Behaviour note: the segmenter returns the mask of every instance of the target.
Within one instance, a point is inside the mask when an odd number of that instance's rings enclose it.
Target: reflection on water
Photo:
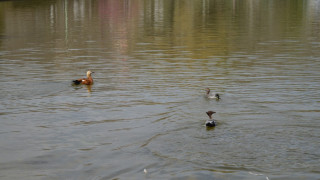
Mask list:
[[[320,3],[316,0],[286,0],[282,1],[270,0],[255,1],[215,0],[211,1],[123,0],[58,0],[44,1],[33,0],[29,1],[0,1],[0,74],[2,78],[0,112],[0,179],[240,179],[319,179],[320,137],[318,118],[320,114],[319,95]],[[95,84],[91,86],[73,86],[70,81],[82,75],[89,69],[95,71]],[[215,118],[219,126],[209,130],[204,125],[208,110],[216,111]],[[221,100],[217,101],[205,98],[205,87],[221,94]]]

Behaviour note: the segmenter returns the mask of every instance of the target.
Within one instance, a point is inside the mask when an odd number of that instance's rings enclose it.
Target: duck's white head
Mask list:
[[[90,77],[92,73],[95,73],[91,71],[87,71],[87,77]]]

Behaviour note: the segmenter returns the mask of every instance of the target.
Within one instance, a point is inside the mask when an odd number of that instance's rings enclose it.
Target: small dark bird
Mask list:
[[[209,117],[209,121],[208,119],[205,124],[207,127],[215,127],[216,125],[216,123],[212,117],[213,114],[217,112],[211,111],[207,111],[209,112],[206,112]]]
[[[95,72],[87,71],[87,78],[77,79],[78,80],[73,80],[73,83],[76,85],[83,84],[88,85],[92,85],[93,83],[93,79],[91,75],[91,74]]]
[[[206,96],[207,98],[220,100],[220,95],[218,93],[212,94],[210,94],[210,89],[208,88],[204,89],[206,90]]]

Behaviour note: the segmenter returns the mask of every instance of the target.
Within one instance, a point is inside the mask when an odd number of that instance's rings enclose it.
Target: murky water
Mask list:
[[[194,1],[144,0],[56,0],[46,1],[32,0],[24,1],[0,1],[0,73],[1,77],[0,130],[0,179],[239,179],[320,179],[320,1],[316,0],[241,0],[198,0]],[[91,86],[72,86],[71,80],[84,77],[88,69],[95,72],[94,77],[95,83]],[[204,124],[207,110],[214,110],[218,126],[213,129],[205,129]],[[221,94],[221,101],[205,99],[205,87]]]

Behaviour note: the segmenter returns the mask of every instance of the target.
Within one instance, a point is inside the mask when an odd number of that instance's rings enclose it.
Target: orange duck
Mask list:
[[[83,84],[88,85],[92,85],[93,83],[93,78],[91,76],[92,72],[93,73],[95,72],[87,71],[87,78],[77,79],[78,80],[73,80],[73,83],[76,85]]]

